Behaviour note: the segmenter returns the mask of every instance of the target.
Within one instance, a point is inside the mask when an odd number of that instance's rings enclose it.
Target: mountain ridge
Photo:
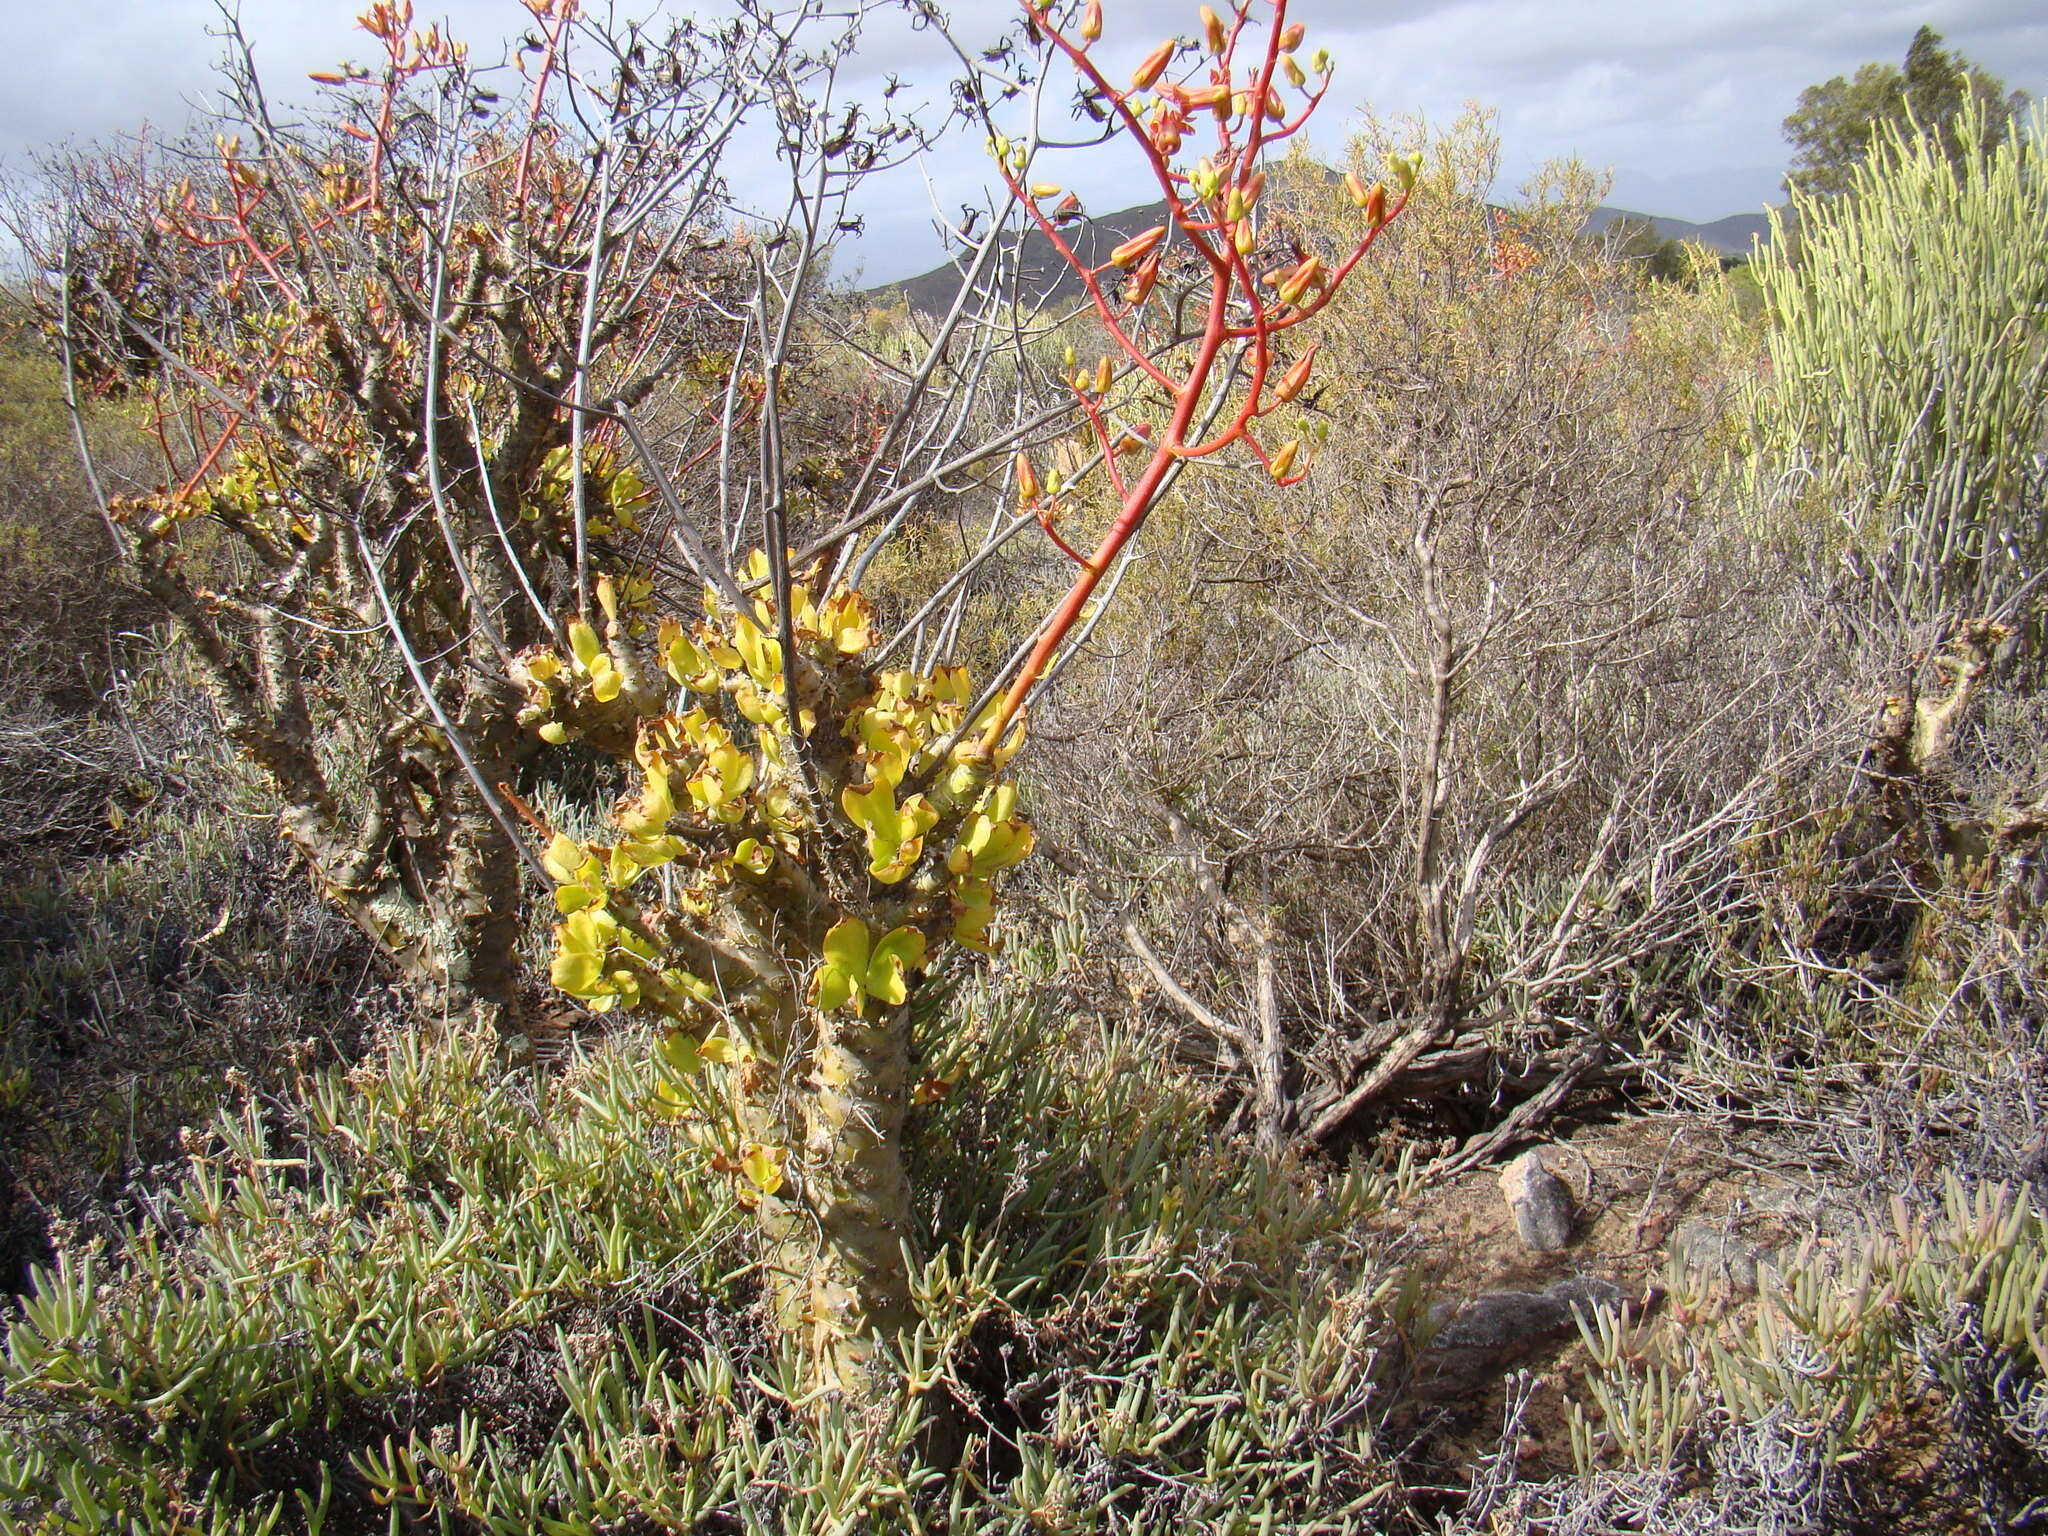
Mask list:
[[[1748,257],[1755,242],[1769,239],[1769,219],[1764,211],[1738,213],[1702,223],[1600,204],[1588,215],[1587,228],[1597,234],[1623,219],[1647,224],[1658,238],[1696,241],[1724,257]],[[1083,261],[1098,266],[1120,242],[1167,219],[1163,200],[1087,218],[1062,233]],[[914,276],[864,288],[861,295],[878,302],[907,302],[911,309],[930,314],[950,306],[960,274],[950,261]],[[1023,288],[1036,298],[1067,298],[1078,291],[1078,280],[1041,231],[1032,230],[1025,237],[1021,273]]]

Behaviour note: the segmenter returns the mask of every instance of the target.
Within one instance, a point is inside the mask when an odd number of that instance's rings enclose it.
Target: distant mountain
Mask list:
[[[1064,240],[1085,263],[1099,266],[1123,240],[1167,221],[1167,205],[1163,200],[1076,222],[1060,231]],[[1082,284],[1045,234],[1035,229],[1025,236],[1020,264],[1021,290],[1035,299],[1049,296],[1062,300],[1079,296]],[[913,311],[942,314],[953,301],[962,272],[949,262],[915,277],[867,290],[868,296],[883,304],[906,301]]]
[[[1690,219],[1712,209],[1756,209],[1783,198],[1782,182],[1785,168],[1782,162],[1720,167],[1713,170],[1648,172],[1632,166],[1615,165],[1608,199],[1617,207],[1684,210]]]
[[[1660,238],[1698,241],[1723,256],[1748,256],[1754,240],[1769,240],[1768,220],[1762,212],[1737,214],[1704,224],[1601,206],[1589,215],[1587,227],[1598,233],[1622,218],[1651,225]],[[1167,220],[1164,200],[1074,222],[1061,235],[1084,262],[1093,265],[1106,261],[1110,252],[1125,239]],[[1034,229],[1024,239],[1020,291],[1034,299],[1066,300],[1079,296],[1081,283],[1044,234]],[[947,263],[918,276],[866,290],[866,297],[883,304],[906,302],[911,309],[926,313],[941,313],[953,302],[960,272]]]
[[[1763,212],[1735,214],[1704,224],[1603,206],[1595,209],[1588,218],[1588,229],[1601,232],[1618,220],[1628,220],[1650,225],[1660,238],[1696,241],[1724,256],[1748,256],[1756,241],[1767,242],[1769,238],[1769,220]]]

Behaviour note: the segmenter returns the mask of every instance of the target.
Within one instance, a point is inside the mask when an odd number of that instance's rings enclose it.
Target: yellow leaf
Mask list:
[[[940,667],[932,676],[933,695],[942,702],[965,703],[972,697],[968,669],[964,666]]]
[[[611,946],[618,933],[618,922],[609,912],[599,908],[589,908],[570,915],[558,928],[558,940],[562,948],[575,952],[601,954]]]
[[[779,691],[781,685],[782,659],[779,642],[766,636],[752,619],[742,614],[735,619],[733,628],[734,646],[754,681],[765,690]]]
[[[698,1041],[688,1033],[678,1030],[665,1035],[658,1048],[659,1057],[671,1068],[682,1075],[693,1075],[701,1070],[703,1060]]]
[[[587,863],[591,855],[578,843],[564,834],[556,834],[542,860],[543,868],[558,884],[574,883],[580,879],[580,872]]]
[[[700,692],[715,692],[719,685],[718,676],[710,658],[684,633],[680,624],[672,619],[663,619],[658,629],[657,647],[667,674],[678,684]]]
[[[781,1160],[783,1150],[752,1142],[741,1161],[741,1166],[748,1179],[764,1194],[773,1196],[783,1187],[784,1179]]]
[[[923,969],[926,962],[926,942],[922,933],[909,924],[894,930],[874,945],[869,961],[861,978],[862,989],[888,1006],[899,1006],[906,1001],[908,993],[906,971]]]
[[[598,954],[587,952],[578,953],[565,951],[557,954],[551,963],[550,980],[555,987],[573,996],[588,998],[596,994],[602,987],[602,961]]]
[[[658,1083],[654,1090],[653,1100],[647,1105],[651,1112],[664,1119],[679,1119],[690,1112],[691,1106],[674,1087],[666,1083]]]

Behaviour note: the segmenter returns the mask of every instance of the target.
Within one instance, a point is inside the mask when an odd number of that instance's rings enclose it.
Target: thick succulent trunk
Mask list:
[[[522,873],[519,850],[450,751],[435,753],[406,719],[410,702],[382,706],[351,738],[366,748],[357,788],[338,788],[329,771],[335,752],[319,749],[302,674],[311,664],[275,607],[258,610],[245,640],[228,635],[178,572],[145,550],[136,557],[142,581],[170,614],[217,708],[225,733],[267,777],[280,799],[283,833],[306,860],[314,886],[365,933],[390,969],[407,984],[423,1014],[474,1017],[515,1041],[524,1037],[517,949],[522,929]],[[531,746],[515,721],[520,698],[480,639],[456,693],[461,727],[487,783],[509,782]]]
[[[368,888],[345,888],[336,881],[337,867],[301,842],[316,886],[369,937],[386,963],[408,987],[422,1013],[443,1017],[471,1017],[510,1037],[520,1035],[524,1013],[519,999],[520,869],[517,852],[494,824],[456,848],[448,874],[423,892],[391,865],[380,868]]]
[[[810,1088],[795,1095],[797,1123],[783,1131],[793,1149],[783,1188],[759,1201],[771,1320],[780,1332],[801,1340],[816,1384],[858,1395],[870,1389],[877,1340],[894,1337],[915,1321],[910,1288],[911,1189],[902,1158],[902,1131],[908,1099],[909,1053],[908,1008],[898,1006],[870,1019],[805,1010],[801,1021],[810,1047],[791,1058]],[[745,1111],[751,1134],[766,1143],[780,1124],[770,1080]]]
[[[449,868],[447,985],[451,1007],[457,1004],[508,1039],[524,1039],[526,1019],[521,1003],[518,946],[523,930],[523,871],[518,848],[494,809],[463,773],[450,775],[447,815],[452,819]],[[517,701],[507,684],[478,669],[462,725],[486,783],[508,783],[515,777],[522,735],[515,721]]]

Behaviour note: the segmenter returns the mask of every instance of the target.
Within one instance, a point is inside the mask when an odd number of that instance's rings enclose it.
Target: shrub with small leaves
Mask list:
[[[401,1037],[356,1071],[310,1080],[289,1112],[247,1105],[192,1142],[193,1169],[121,1254],[75,1252],[38,1280],[0,1366],[0,1512],[30,1532],[442,1529],[503,1535],[722,1530],[812,1536],[857,1530],[965,1533],[1378,1530],[1399,1482],[1380,1440],[1413,1294],[1360,1232],[1398,1183],[1370,1170],[1323,1178],[1212,1142],[1194,1086],[1156,1070],[1139,1044],[1062,1017],[1062,973],[1045,949],[1032,949],[1000,984],[949,970],[919,1013],[917,1051],[934,1087],[909,1149],[930,1202],[916,1213],[923,1260],[889,1392],[859,1404],[816,1396],[801,1341],[768,1327],[732,1181],[662,1105],[675,1073],[635,1030],[529,1087],[503,1078],[490,1039]]]

